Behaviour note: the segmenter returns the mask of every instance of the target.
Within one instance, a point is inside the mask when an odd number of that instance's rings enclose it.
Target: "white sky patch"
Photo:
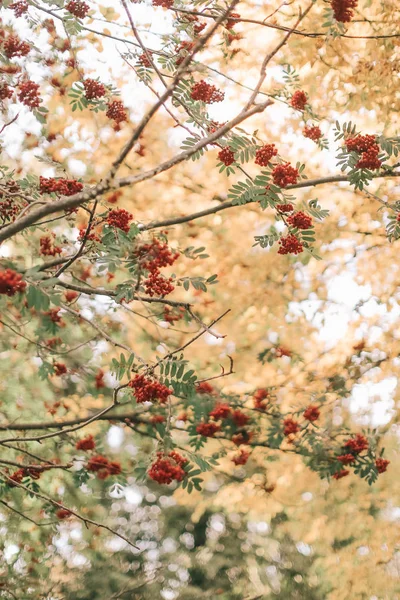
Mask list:
[[[387,424],[395,413],[393,395],[397,386],[397,378],[393,376],[384,379],[378,382],[367,382],[355,385],[350,396],[346,402],[350,411],[353,415],[355,421],[364,426],[378,427]]]

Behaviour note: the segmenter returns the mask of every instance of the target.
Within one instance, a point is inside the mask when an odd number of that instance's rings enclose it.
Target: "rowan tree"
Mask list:
[[[264,597],[344,598],[339,582],[329,575],[313,580],[314,558],[294,559],[296,539],[284,503],[274,499],[268,541],[260,529],[237,552],[223,553],[212,519],[224,519],[224,548],[237,542],[244,517],[231,518],[225,499],[244,508],[249,494],[262,504],[289,481],[299,498],[304,492],[296,474],[314,489],[345,497],[352,488],[371,495],[386,485],[396,458],[389,426],[397,420],[392,407],[381,421],[353,409],[355,394],[366,382],[387,385],[398,363],[397,242],[400,236],[400,205],[396,197],[400,140],[396,131],[399,100],[392,74],[398,71],[398,7],[388,1],[383,17],[366,2],[339,0],[260,5],[250,2],[113,1],[97,3],[59,0],[3,1],[0,42],[0,82],[2,163],[0,167],[0,283],[2,359],[0,498],[14,546],[4,551],[9,575],[0,588],[5,597],[95,598],[105,563],[114,574],[100,585],[106,597],[198,597],[199,591],[230,599],[262,593]],[[204,545],[204,555],[218,557],[219,572],[193,554],[172,582],[165,575],[170,566],[167,546],[172,537],[177,555]],[[267,570],[260,559],[258,585],[247,583],[251,560],[241,556],[253,548],[259,558],[271,552],[271,539],[282,551]],[[319,508],[329,521],[331,548],[352,546],[358,533],[335,540],[331,505]],[[69,560],[86,575],[72,582],[59,571]],[[75,560],[62,549],[72,534]],[[195,520],[188,507],[201,499],[203,505]],[[357,598],[380,581],[375,572]],[[201,528],[202,544],[190,531]],[[342,304],[350,308],[351,316],[339,312]],[[287,573],[286,561],[300,564]],[[342,337],[334,331],[346,324]]]

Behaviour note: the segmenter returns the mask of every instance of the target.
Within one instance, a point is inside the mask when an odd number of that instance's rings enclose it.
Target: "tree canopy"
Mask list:
[[[399,595],[397,370],[400,352],[398,264],[397,254],[400,235],[399,156],[400,6],[393,0],[324,0],[281,2],[207,0],[70,0],[2,0],[0,28],[0,353],[0,516],[2,525],[0,598],[59,600],[220,598],[224,600],[289,599],[393,599]]]

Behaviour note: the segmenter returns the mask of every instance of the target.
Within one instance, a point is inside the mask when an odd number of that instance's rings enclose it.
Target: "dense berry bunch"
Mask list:
[[[335,457],[336,459],[344,465],[348,465],[353,463],[354,461],[355,463],[356,457],[352,454],[343,454],[345,455],[340,455]]]
[[[130,221],[133,219],[133,215],[124,209],[116,209],[114,210],[110,210],[107,217],[107,224],[111,227],[115,227],[127,233],[129,232],[130,225]]]
[[[56,376],[60,376],[66,374],[67,372],[67,368],[65,364],[63,363],[55,362],[53,366],[54,366],[55,374]]]
[[[360,154],[367,151],[371,149],[379,149],[376,141],[376,137],[372,135],[360,135],[360,134],[355,137],[346,139],[345,144],[348,151],[354,151]]]
[[[353,16],[353,11],[357,6],[359,0],[331,0],[331,7],[334,13],[334,17],[336,21],[343,22],[350,22]]]
[[[87,14],[90,9],[90,6],[86,3],[82,1],[78,0],[71,0],[65,7],[68,11],[76,17],[78,18],[82,18],[86,17]]]
[[[146,52],[148,53],[144,52],[140,55],[139,54],[138,60],[139,64],[147,68],[148,68],[152,67],[152,63],[150,59],[151,57],[151,52],[149,51]]]
[[[25,56],[31,51],[31,46],[26,42],[21,41],[17,36],[11,34],[3,44],[4,54],[10,59],[14,57],[20,57]]]
[[[60,308],[53,308],[55,309],[51,309],[43,314],[46,316],[48,316],[50,320],[54,323],[59,325],[60,326],[64,326],[64,323],[60,314]]]
[[[205,23],[199,23],[195,25],[194,24],[193,30],[195,35],[199,35],[205,28],[207,25],[207,23],[203,22]]]
[[[231,19],[240,19],[241,14],[232,12],[231,14],[230,14],[225,26],[228,29],[233,29],[236,23],[237,22]]]
[[[376,149],[372,148],[362,153],[361,157],[357,163],[356,162],[355,168],[361,169],[365,169],[376,170],[380,168],[382,163],[378,156],[379,150],[374,150]]]
[[[138,374],[129,382],[128,386],[131,387],[134,391],[137,403],[150,402],[158,400],[162,404],[166,402],[168,398],[174,391],[157,381],[147,378],[143,375]]]
[[[104,480],[105,479],[112,475],[119,475],[121,472],[121,467],[120,463],[111,461],[107,458],[102,455],[96,455],[91,457],[87,463],[86,467],[88,471],[93,472],[97,474],[98,479]]]
[[[293,108],[300,111],[303,111],[307,103],[307,96],[305,92],[301,90],[297,90],[292,96],[290,103]]]
[[[304,138],[305,137],[311,139],[311,140],[316,142],[317,141],[321,138],[322,134],[321,129],[317,126],[306,126],[303,131]]]
[[[293,205],[289,203],[285,204],[278,204],[276,207],[277,210],[282,213],[289,213],[293,211],[294,209]]]
[[[304,212],[300,211],[287,217],[287,221],[291,226],[302,230],[306,230],[312,227],[312,218]]]
[[[12,97],[13,93],[12,89],[4,82],[0,82],[0,101],[3,100],[8,99]]]
[[[201,382],[196,385],[196,393],[201,395],[205,394],[206,395],[211,395],[215,393],[214,387],[208,382]]]
[[[37,108],[42,100],[38,93],[39,85],[29,80],[23,82],[19,84],[18,89],[19,87],[18,97],[19,101],[30,108]]]
[[[240,453],[232,458],[232,462],[236,465],[245,465],[247,462],[249,458],[250,454],[251,453],[243,449],[240,449]]]
[[[288,436],[292,434],[296,434],[300,429],[299,425],[296,421],[291,418],[286,418],[283,422],[284,427],[283,431],[285,436]]]
[[[246,425],[250,420],[250,417],[240,410],[236,409],[232,414],[232,418],[234,422],[237,427],[242,427]]]
[[[25,292],[26,284],[22,279],[22,275],[18,273],[11,269],[8,269],[0,271],[0,294],[10,296],[14,296],[17,292],[21,293]]]
[[[54,245],[54,237],[49,235],[40,237],[40,249],[39,251],[41,255],[48,256],[54,256],[62,253],[62,248]]]
[[[151,271],[144,283],[145,290],[147,294],[151,297],[156,296],[164,297],[172,292],[175,288],[172,282],[172,278],[166,278],[161,275],[159,271]]]
[[[255,164],[262,166],[267,166],[272,158],[272,157],[277,155],[277,150],[274,144],[267,144],[260,148],[256,151],[255,160]]]
[[[296,236],[292,234],[290,234],[285,237],[281,237],[279,241],[279,246],[278,254],[284,255],[289,254],[296,254],[294,255],[300,254],[303,250],[303,246]]]
[[[123,104],[121,100],[115,100],[108,103],[106,115],[109,119],[113,120],[118,124],[122,122],[127,121],[127,116],[126,111]]]
[[[289,162],[284,164],[279,164],[273,169],[272,174],[274,184],[282,188],[286,187],[291,184],[296,184],[299,176],[299,172],[298,169],[291,166]]]
[[[215,433],[219,432],[221,430],[221,426],[213,422],[208,422],[210,423],[202,423],[198,425],[197,424],[196,431],[197,433],[205,437],[214,437]]]
[[[142,268],[151,271],[155,271],[167,266],[172,266],[179,257],[179,253],[177,252],[173,253],[168,246],[167,244],[154,237],[151,243],[141,245],[137,251],[137,255],[140,261]]]
[[[390,463],[390,461],[382,458],[379,458],[375,460],[375,465],[377,469],[378,473],[382,473],[386,472],[387,468]]]
[[[341,470],[334,474],[333,477],[334,479],[338,480],[348,475],[349,475],[349,470],[345,469],[341,469]]]
[[[192,87],[191,92],[191,97],[193,100],[202,101],[207,104],[223,101],[224,97],[224,92],[218,89],[213,85],[209,84],[203,80],[201,80]]]
[[[88,78],[83,82],[85,93],[85,97],[89,100],[99,98],[104,96],[106,92],[105,86],[99,82],[95,80]]]
[[[270,399],[270,394],[268,390],[264,389],[259,389],[254,393],[253,398],[254,408],[258,410],[265,410],[267,407],[269,403]]]
[[[369,445],[368,440],[362,434],[358,434],[354,437],[350,439],[342,446],[354,454],[359,454],[363,451],[368,449]]]
[[[95,441],[93,437],[93,435],[89,435],[77,441],[75,446],[77,450],[81,450],[85,451],[92,450],[95,448]]]
[[[64,196],[71,196],[75,194],[80,192],[83,188],[83,184],[74,180],[69,180],[62,178],[57,179],[51,178],[45,178],[40,175],[40,193],[55,193],[60,194]]]
[[[67,302],[71,302],[77,298],[79,294],[75,291],[70,290],[66,291],[64,295]]]
[[[157,453],[157,459],[151,466],[148,472],[149,477],[160,484],[169,484],[174,480],[179,482],[183,480],[185,476],[185,472],[183,467],[188,461],[173,450],[167,455],[161,452]]]
[[[320,416],[320,412],[318,407],[314,405],[309,405],[305,411],[304,410],[303,417],[308,421],[312,422],[316,421],[319,417]]]
[[[9,4],[9,8],[13,9],[16,17],[20,17],[28,11],[28,2],[25,0],[21,0],[14,3],[10,5]]]
[[[218,157],[221,162],[226,166],[230,166],[231,164],[235,162],[235,156],[234,152],[228,147],[224,147],[218,154]]]
[[[172,324],[182,319],[184,315],[185,310],[184,307],[179,307],[178,313],[173,312],[171,308],[167,306],[165,306],[163,314],[163,320],[167,322],[168,323],[172,323]]]
[[[164,8],[169,9],[173,6],[174,2],[174,0],[152,0],[152,3],[154,7],[158,7],[159,6]]]
[[[215,407],[209,414],[209,416],[216,420],[226,419],[226,418],[230,416],[231,412],[231,409],[229,405],[225,403],[220,403],[215,406]]]

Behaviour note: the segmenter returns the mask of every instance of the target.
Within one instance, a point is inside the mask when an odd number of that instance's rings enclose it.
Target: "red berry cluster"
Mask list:
[[[61,309],[59,308],[53,308],[55,309],[51,309],[48,311],[43,313],[44,315],[49,317],[49,318],[53,323],[58,324],[62,328],[65,324],[62,319],[62,316],[59,314]]]
[[[201,395],[205,394],[207,395],[211,395],[215,393],[214,387],[208,382],[201,382],[196,385],[196,393]]]
[[[115,227],[127,233],[129,232],[130,225],[130,221],[133,219],[133,215],[124,209],[116,209],[114,210],[110,210],[107,217],[107,224],[111,227]]]
[[[179,307],[178,313],[177,314],[173,312],[171,308],[167,306],[165,306],[163,314],[163,320],[167,322],[172,324],[182,319],[184,315],[185,310],[184,307]]]
[[[304,212],[300,211],[287,217],[287,222],[293,227],[303,230],[309,229],[312,225],[312,218]]]
[[[239,446],[243,444],[250,444],[251,441],[253,437],[253,433],[245,430],[242,430],[242,431],[232,436],[232,441],[235,445]]]
[[[375,463],[378,473],[381,473],[379,474],[386,472],[387,468],[390,463],[390,461],[382,458],[377,458],[379,459],[376,459]]]
[[[60,508],[55,512],[55,516],[60,520],[64,520],[67,519],[72,516],[72,513],[67,509]]]
[[[311,139],[311,140],[316,142],[321,138],[322,134],[321,129],[317,126],[306,126],[303,131],[304,138],[305,137]]]
[[[262,166],[267,166],[272,158],[272,157],[277,155],[278,151],[274,144],[267,144],[260,148],[256,151],[255,160],[255,164]]]
[[[246,425],[250,420],[250,417],[240,410],[236,409],[232,414],[232,418],[234,422],[237,427],[242,427]]]
[[[62,248],[54,245],[54,236],[47,235],[40,238],[40,249],[39,251],[41,255],[46,256],[54,256],[62,253]]]
[[[51,178],[45,178],[40,175],[40,193],[53,193],[60,194],[64,196],[71,196],[75,194],[80,192],[83,188],[83,184],[75,180],[69,180],[62,178],[57,179]]]
[[[280,346],[275,349],[275,356],[279,358],[283,356],[291,357],[292,356],[292,352],[288,349]]]
[[[18,36],[10,35],[4,43],[3,47],[5,55],[10,59],[14,57],[20,57],[25,56],[31,51],[31,46],[26,42],[21,41]]]
[[[338,480],[348,475],[349,475],[349,470],[346,469],[342,469],[333,475],[333,478],[336,480]]]
[[[95,440],[94,441],[93,435],[89,435],[77,441],[75,446],[77,450],[81,450],[85,451],[92,450],[96,447]]]
[[[196,431],[197,433],[205,437],[214,437],[215,433],[219,432],[221,430],[221,426],[213,422],[208,422],[210,423],[202,423],[198,425],[197,424]]]
[[[209,84],[203,80],[201,80],[192,87],[191,92],[191,97],[193,100],[202,101],[207,104],[211,104],[216,102],[220,102],[224,100],[224,92],[218,89],[213,85]]]
[[[29,80],[19,84],[18,89],[19,87],[18,97],[19,101],[30,108],[37,108],[42,100],[38,93],[39,85]]]
[[[365,450],[367,450],[369,446],[368,440],[362,434],[358,434],[354,437],[349,439],[343,446],[345,448],[349,451],[354,454],[359,454]]]
[[[378,158],[379,148],[377,151],[372,148],[362,153],[361,157],[357,163],[356,162],[355,168],[361,169],[365,169],[376,170],[380,168],[383,162]]]
[[[91,457],[87,463],[86,467],[88,471],[96,473],[98,479],[104,480],[112,475],[119,475],[121,472],[121,467],[120,463],[111,461],[107,458],[101,455],[96,455]]]
[[[173,451],[166,455],[162,452],[158,452],[156,461],[152,464],[148,472],[149,477],[158,483],[163,484],[169,484],[174,480],[179,482],[183,480],[186,474],[183,468],[188,461],[175,451]]]
[[[82,1],[78,0],[71,0],[65,7],[68,11],[76,17],[78,18],[82,18],[86,17],[87,14],[90,9],[90,6],[86,3]]]
[[[334,13],[334,17],[336,21],[343,22],[350,22],[353,16],[353,9],[357,7],[358,0],[331,0],[331,7]]]
[[[166,402],[173,391],[166,386],[157,381],[147,378],[143,375],[138,374],[129,382],[128,386],[133,388],[137,403],[150,402],[158,400],[162,404]]]
[[[99,98],[104,96],[106,92],[105,86],[99,82],[95,80],[88,78],[83,82],[85,93],[85,97],[89,100]]]
[[[226,166],[230,166],[231,164],[235,162],[235,156],[234,152],[228,147],[224,147],[218,154],[218,157],[221,162]]]
[[[278,254],[284,255],[289,254],[296,254],[294,255],[300,254],[303,250],[303,246],[296,236],[292,234],[290,234],[285,237],[281,237],[279,241],[280,248],[279,246]]]
[[[345,142],[346,147],[349,152],[355,151],[362,156],[355,166],[356,168],[379,169],[382,163],[378,157],[379,153],[379,145],[377,144],[375,136],[370,135],[358,135],[353,138],[348,138]]]
[[[63,375],[67,373],[67,368],[65,364],[63,363],[55,362],[53,365],[55,371],[55,375],[58,376],[59,376]]]
[[[287,204],[280,204],[276,206],[276,208],[279,212],[284,213],[289,213],[293,211],[294,209],[293,205],[289,203]]]
[[[312,422],[316,421],[319,417],[320,416],[320,412],[318,407],[314,405],[309,405],[304,412],[303,415],[304,418],[309,421]]]
[[[175,52],[178,57],[175,64],[179,65],[183,62],[185,58],[193,49],[195,45],[195,43],[187,40],[185,40],[175,47]]]
[[[75,291],[69,290],[70,291],[66,291],[64,295],[67,302],[71,302],[77,298],[79,294]]]
[[[279,164],[273,169],[272,174],[274,184],[280,187],[284,188],[291,184],[296,184],[299,176],[299,172],[298,169],[291,166],[289,162],[284,164]]]
[[[10,479],[17,484],[22,482],[25,477],[30,477],[35,480],[39,479],[41,475],[45,469],[45,467],[32,469],[34,468],[25,467],[17,470],[9,476],[9,480]],[[8,482],[9,487],[14,487],[12,482]]]
[[[251,453],[243,449],[240,449],[239,454],[235,456],[232,458],[232,462],[236,465],[245,465],[247,462],[249,458],[250,454]]]
[[[209,414],[209,416],[215,420],[219,420],[228,418],[231,414],[231,409],[229,405],[225,403],[218,403],[215,407]]]
[[[140,261],[142,268],[151,271],[156,271],[167,266],[172,266],[179,257],[179,253],[177,252],[173,253],[166,243],[161,242],[158,238],[153,238],[152,243],[144,244],[137,249],[137,255]]]
[[[205,28],[207,25],[207,23],[203,22],[205,23],[199,23],[195,25],[194,24],[193,30],[195,35],[199,35]]]
[[[267,407],[270,401],[270,394],[268,390],[264,389],[259,389],[254,393],[253,398],[253,400],[254,408],[258,410],[266,410]]]
[[[149,57],[150,56],[151,58],[151,52],[149,51],[146,52],[148,53],[143,52],[138,58],[138,60],[139,64],[147,68],[148,68],[152,67],[152,63]]]
[[[230,19],[239,19],[241,15],[239,13],[235,13],[233,12],[230,14],[225,26],[228,30],[233,29],[236,23],[236,21]]]
[[[345,455],[340,455],[335,457],[336,459],[344,465],[348,465],[353,463],[354,461],[355,463],[356,457],[352,454],[343,454]]]
[[[106,115],[109,119],[114,120],[118,124],[122,122],[127,121],[127,116],[126,111],[123,104],[121,100],[115,100],[108,103]]]
[[[78,241],[84,242],[82,241],[84,240],[89,241],[100,242],[100,237],[93,231],[87,233],[87,228],[88,227],[84,226],[79,228]]]
[[[208,131],[209,133],[213,133],[219,129],[224,125],[227,123],[220,123],[216,121],[212,121],[208,127]]]
[[[165,422],[166,420],[165,416],[159,414],[157,415],[153,415],[150,419],[150,423],[153,425],[159,424]]]
[[[97,373],[95,377],[95,385],[96,389],[101,389],[105,387],[104,374],[104,372],[101,368]]]
[[[25,0],[21,0],[14,3],[10,5],[9,4],[9,8],[13,9],[16,17],[20,17],[28,11],[28,2]]]
[[[292,96],[290,103],[293,108],[300,111],[303,111],[307,103],[307,96],[305,92],[301,90],[297,90]]]
[[[18,273],[11,269],[8,269],[0,271],[0,294],[4,294],[8,296],[13,296],[17,293],[23,293],[26,287],[26,283],[22,279],[22,275]]]
[[[297,422],[291,418],[286,418],[283,422],[284,427],[283,431],[285,436],[290,436],[288,435],[296,434],[300,429],[298,422]]]
[[[168,9],[172,8],[173,4],[174,4],[174,0],[152,0],[152,5],[155,7],[162,7]]]
[[[12,97],[13,93],[12,89],[4,82],[0,82],[0,101],[3,100],[8,99]]]
[[[166,278],[161,275],[159,271],[151,271],[148,277],[144,282],[145,291],[150,297],[157,296],[164,297],[172,292],[175,288],[172,282],[172,278]]]

